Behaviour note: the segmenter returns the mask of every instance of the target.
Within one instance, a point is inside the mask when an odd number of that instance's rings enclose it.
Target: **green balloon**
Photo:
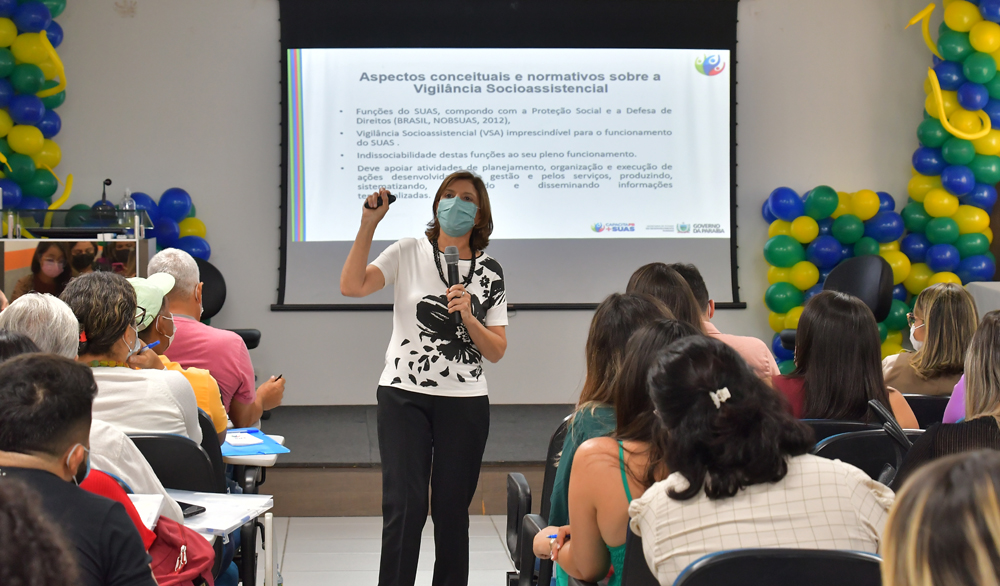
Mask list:
[[[949,61],[962,62],[974,52],[969,40],[968,34],[954,31],[949,31],[939,36],[937,45],[942,57]]]
[[[70,208],[65,215],[65,224],[69,227],[79,227],[84,226],[90,221],[91,215],[91,207],[85,204],[76,204]]]
[[[971,141],[966,140],[955,137],[951,137],[944,142],[942,148],[942,154],[944,159],[951,165],[967,165],[972,162],[976,154],[975,149]]]
[[[985,234],[979,233],[970,233],[959,236],[954,245],[958,250],[962,259],[976,255],[984,254],[989,251],[990,245],[989,241]]]
[[[831,234],[842,244],[853,244],[863,237],[864,233],[864,226],[862,221],[856,216],[852,214],[845,214],[834,220],[831,229]]]
[[[990,54],[979,52],[974,52],[963,61],[963,72],[967,80],[976,83],[984,84],[990,81],[996,76],[997,70],[996,62]]]
[[[52,18],[55,18],[62,14],[66,6],[66,0],[40,0],[42,4],[43,4],[48,8]]]
[[[888,329],[884,322],[879,322],[877,325],[881,342],[885,342],[887,338],[888,333]]]
[[[911,232],[924,232],[928,222],[932,219],[927,213],[922,203],[914,201],[912,201],[905,206],[901,212],[905,228]]]
[[[874,238],[864,236],[860,238],[854,245],[854,253],[856,257],[868,255],[879,255],[879,244]]]
[[[0,77],[9,77],[14,70],[15,64],[14,57],[10,50],[6,48],[2,48],[0,51]]]
[[[977,182],[993,185],[1000,182],[1000,157],[993,155],[985,155],[977,154],[972,161],[967,165],[973,173]]]
[[[959,229],[957,223],[950,218],[944,217],[939,217],[929,221],[926,226],[925,235],[932,244],[952,244],[957,241],[959,234]]]
[[[911,312],[915,306],[916,300],[918,296],[919,295],[912,295],[907,304],[908,307]]]
[[[9,157],[14,152],[10,147],[6,137],[3,138],[0,138],[0,151],[5,157]]]
[[[996,76],[989,82],[984,84],[988,91],[991,98],[996,99],[1000,99],[1000,77]]]
[[[793,372],[795,368],[795,364],[793,360],[786,360],[778,363],[778,367],[779,371],[782,375],[787,375]]]
[[[15,90],[19,93],[29,93],[34,94],[41,90],[45,80],[43,72],[37,65],[25,63],[14,66],[10,76],[10,80]]]
[[[803,293],[790,283],[784,282],[780,282],[772,285],[768,288],[765,294],[765,303],[770,310],[777,313],[785,313],[803,303]]]
[[[839,198],[836,191],[828,186],[822,185],[815,188],[808,193],[804,200],[804,206],[805,214],[816,220],[824,219],[830,216],[837,208],[839,204]]]
[[[942,146],[952,135],[946,130],[938,119],[929,117],[918,125],[917,134],[918,139],[922,145],[932,148],[937,148]]]
[[[192,218],[196,217],[196,207],[192,204],[190,208],[190,210],[186,218]]]
[[[801,244],[789,235],[777,235],[767,241],[764,247],[764,255],[767,262],[773,266],[780,267],[791,267],[805,259],[805,252]]]
[[[59,107],[65,100],[65,89],[56,94],[41,99],[43,104],[47,110],[53,110]],[[48,80],[42,85],[42,89],[47,89],[55,87],[60,84],[54,80]]]
[[[36,169],[31,179],[22,185],[21,185],[23,193],[27,195],[43,198],[51,198],[58,188],[58,183],[54,175],[48,169]]]
[[[956,32],[952,29],[950,29],[944,21],[939,25],[938,32],[939,37],[942,35],[947,34],[945,33]]]
[[[883,322],[888,330],[900,331],[908,329],[908,325],[906,315],[910,309],[906,302],[897,299],[893,299],[889,314]]]
[[[33,177],[35,170],[35,166],[33,161],[29,156],[17,153],[6,155],[10,168],[7,172],[7,176],[23,187]]]

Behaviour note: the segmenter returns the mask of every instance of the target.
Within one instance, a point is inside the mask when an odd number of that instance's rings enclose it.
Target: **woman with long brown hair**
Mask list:
[[[33,255],[30,267],[31,273],[17,281],[10,302],[14,301],[28,292],[46,293],[59,297],[73,273],[68,268],[66,249],[62,243],[56,242],[43,241],[37,245]]]

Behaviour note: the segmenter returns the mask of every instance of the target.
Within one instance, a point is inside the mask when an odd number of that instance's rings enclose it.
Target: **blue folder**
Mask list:
[[[231,429],[226,431],[241,432],[252,434],[264,442],[247,446],[233,446],[228,441],[222,444],[221,449],[223,457],[242,456],[267,455],[289,453],[289,449],[279,444],[259,429],[253,428],[240,428],[236,429]]]

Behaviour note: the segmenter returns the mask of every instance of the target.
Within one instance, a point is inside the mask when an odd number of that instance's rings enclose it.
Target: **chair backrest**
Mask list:
[[[183,436],[170,434],[144,434],[129,436],[145,458],[164,487],[171,489],[216,493],[225,492],[224,486],[220,489],[215,471],[208,455],[200,445],[189,438]]]
[[[550,439],[545,464],[541,496],[541,500],[539,504],[540,514],[543,519],[548,520],[550,504],[555,478],[558,459],[572,418],[572,414],[564,418]]]
[[[880,558],[874,554],[850,551],[782,549],[743,549],[715,553],[703,557],[693,562],[677,577],[674,586],[874,586],[881,586]]]
[[[829,437],[817,443],[811,453],[830,459],[837,459],[861,469],[873,479],[877,480],[887,464],[891,465],[898,471],[905,454],[902,447],[883,429],[870,430],[845,433]],[[911,442],[917,439],[924,430],[904,430]]]
[[[915,394],[904,394],[904,397],[916,417],[921,429],[927,429],[933,424],[942,422],[945,409],[950,399],[950,396],[931,396]]]
[[[624,567],[620,569],[622,576],[621,586],[659,586],[658,581],[649,568],[644,556],[642,538],[636,535],[628,527],[627,532]]]
[[[868,424],[859,422],[823,419],[803,419],[802,422],[807,424],[814,430],[816,443],[818,443],[827,438],[832,436],[850,432],[881,429],[881,425]]]
[[[841,263],[831,271],[824,283],[823,290],[843,292],[858,298],[871,309],[877,322],[884,321],[889,314],[892,302],[893,274],[891,267],[886,260],[877,255],[868,255],[849,259]]]
[[[215,472],[216,480],[220,488],[219,492],[225,492],[226,486],[226,466],[224,462],[218,437],[214,424],[210,417],[202,410],[198,408],[198,418],[203,437],[201,446],[207,454]]]
[[[225,302],[227,294],[227,289],[225,280],[221,272],[211,263],[205,260],[195,257],[194,259],[199,269],[200,279],[204,284],[202,290],[203,297],[202,301],[203,309],[201,319],[209,319],[215,316],[221,309]]]

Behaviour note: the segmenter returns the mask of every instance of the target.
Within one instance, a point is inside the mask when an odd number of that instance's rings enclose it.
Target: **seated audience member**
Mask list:
[[[915,352],[905,352],[887,357],[881,362],[886,384],[908,394],[939,395],[950,395],[962,375],[966,352],[977,327],[978,313],[973,297],[961,286],[953,283],[941,283],[928,287],[919,293],[912,312],[907,316],[910,327],[910,336]]]
[[[170,248],[157,253],[149,262],[148,274],[166,273],[174,277],[175,285],[168,298],[173,313],[176,335],[166,356],[186,368],[194,367],[208,370],[218,383],[222,396],[222,400],[230,419],[236,427],[250,427],[258,421],[264,410],[272,409],[280,405],[285,387],[285,378],[276,380],[273,376],[254,390],[254,372],[248,351],[242,338],[235,333],[205,325],[200,322],[202,307],[202,286],[199,269],[193,258],[187,252]]]
[[[30,338],[21,334],[4,329],[0,329],[0,364],[16,356],[27,353],[39,353],[39,349]]]
[[[576,449],[586,440],[611,434],[616,427],[615,402],[611,384],[623,361],[626,344],[633,333],[646,324],[672,316],[660,302],[648,296],[616,293],[605,299],[598,307],[592,319],[586,345],[586,375],[581,393],[559,456],[550,502],[549,524],[560,527],[569,523],[567,498],[570,475]]]
[[[806,304],[797,328],[794,372],[774,378],[774,387],[787,397],[794,417],[810,419],[826,419],[878,423],[878,419],[869,407],[868,401],[876,399],[892,411],[900,426],[909,429],[919,428],[916,418],[902,394],[885,386],[880,365],[881,346],[876,322],[871,310],[859,299],[841,292],[825,291],[816,295]]]
[[[11,302],[30,292],[47,293],[59,296],[72,276],[71,270],[67,270],[66,253],[61,243],[44,241],[37,245],[31,263],[31,273],[17,281],[11,298]]]
[[[882,568],[882,584],[886,586],[930,586],[993,585],[1000,584],[1000,507],[997,502],[1000,491],[1000,454],[992,449],[945,457],[916,471],[897,496],[885,528]]]
[[[97,253],[96,243],[91,241],[79,241],[72,243],[70,250],[70,265],[72,269],[72,273],[73,277],[92,272],[93,272]]]
[[[1000,415],[1000,343],[1000,310],[987,313],[972,339],[965,362],[965,380],[964,401],[966,412],[963,422],[947,424],[938,423],[931,426],[914,442],[893,482],[893,488],[898,489],[917,468],[929,461],[951,454],[987,448],[1000,450],[1000,426],[997,419]]]
[[[102,264],[110,268],[110,271],[121,275],[127,278],[136,276],[136,247],[134,241],[110,241],[104,247],[101,256]]]
[[[175,336],[174,320],[166,296],[174,286],[174,278],[165,273],[158,273],[147,279],[136,277],[128,279],[136,292],[138,306],[146,308],[146,317],[138,326],[140,338],[145,345],[157,344],[150,349],[155,353],[150,359],[149,368],[165,369],[180,372],[188,381],[194,390],[198,406],[211,418],[216,431],[219,435],[220,444],[224,442],[228,422],[217,382],[207,370],[196,368],[183,369],[179,363],[170,361],[164,354],[169,348]]]
[[[689,286],[683,277],[664,263],[656,262],[642,266],[633,273],[627,285],[626,292],[649,295],[663,302],[677,320],[687,323],[699,330],[703,330],[702,311]]]
[[[763,380],[770,382],[773,377],[780,375],[775,359],[768,345],[759,339],[753,337],[728,334],[721,333],[710,321],[715,316],[715,302],[710,297],[704,280],[697,267],[691,264],[676,263],[668,266],[681,275],[688,284],[702,312],[703,328],[707,335],[720,340],[734,348]]]
[[[184,435],[200,443],[202,436],[197,414],[197,404],[192,387],[180,373],[165,370],[133,369],[133,365],[147,363],[156,354],[149,349],[138,356],[142,343],[138,336],[137,327],[145,318],[145,309],[137,306],[135,291],[125,278],[115,273],[93,272],[79,277],[71,281],[61,297],[76,314],[81,328],[78,361],[91,366],[99,391],[93,405],[93,418],[110,423],[125,433],[171,433]]]
[[[9,479],[0,482],[0,584],[24,586],[76,586],[80,583],[76,562],[60,529],[44,517],[38,495],[17,480]]]
[[[156,586],[149,566],[150,558],[136,529],[121,504],[86,492],[77,486],[89,473],[88,439],[91,419],[91,404],[98,389],[89,368],[68,359],[49,354],[31,354],[14,358],[0,365],[0,484],[11,478],[24,482],[41,497],[43,513],[73,546],[81,580],[87,586],[124,585]]]
[[[0,291],[0,312],[1,312],[6,309],[9,304],[8,300],[6,296],[3,291]]]
[[[764,547],[812,549],[841,549],[877,553],[893,492],[851,465],[808,454],[815,441],[810,428],[787,413],[779,396],[756,376],[735,350],[721,341],[706,337],[689,337],[676,341],[663,351],[649,375],[650,392],[661,427],[668,478],[651,486],[630,505],[631,529],[642,538],[646,561],[661,585],[671,585],[685,567],[703,555],[731,549]]]
[[[633,498],[642,495],[646,488],[666,476],[663,445],[656,433],[655,416],[647,385],[648,373],[662,350],[676,340],[689,336],[700,336],[701,332],[689,324],[672,320],[660,320],[644,326],[631,337],[625,349],[625,356],[620,371],[611,384],[615,407],[617,426],[613,436],[590,439],[581,445],[576,453],[569,494],[570,525],[561,527],[548,527],[536,536],[533,544],[536,555],[543,558],[553,557],[558,563],[556,576],[559,584],[568,584],[567,574],[581,580],[597,581],[607,575],[610,566],[614,574],[607,584],[614,586],[620,585],[622,576],[629,505]],[[561,541],[547,537],[556,532],[572,536],[571,541],[564,541],[558,551],[553,547]]]
[[[0,313],[0,328],[27,336],[38,347],[37,351],[56,354],[71,359],[76,359],[79,342],[79,325],[75,315],[65,302],[52,295],[35,293],[22,296],[12,303],[8,309]]]

